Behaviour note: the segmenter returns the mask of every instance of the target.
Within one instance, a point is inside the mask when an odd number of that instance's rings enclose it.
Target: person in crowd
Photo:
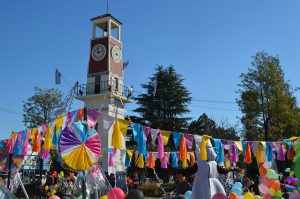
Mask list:
[[[186,180],[184,176],[181,175],[183,174],[179,174],[179,176],[177,180],[175,182],[175,189],[176,195],[184,195],[186,191],[192,190],[192,185]]]
[[[137,189],[140,183],[140,181],[137,175],[138,174],[135,174],[133,179],[133,183],[134,189]]]

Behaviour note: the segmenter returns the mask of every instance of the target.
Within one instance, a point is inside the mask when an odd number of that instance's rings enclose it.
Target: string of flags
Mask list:
[[[132,159],[135,154],[135,159],[138,167],[142,168],[146,167],[153,168],[157,159],[161,160],[161,167],[166,168],[169,166],[176,167],[180,166],[184,168],[193,165],[197,159],[203,160],[207,160],[206,147],[209,139],[214,140],[214,149],[217,155],[216,162],[230,165],[238,163],[240,154],[246,164],[250,164],[255,157],[257,162],[261,162],[277,160],[281,161],[292,160],[295,155],[295,145],[298,141],[298,137],[294,137],[280,141],[273,142],[257,141],[236,141],[214,138],[204,135],[202,136],[179,132],[174,132],[152,128],[135,123],[131,123],[126,120],[103,116],[103,125],[105,129],[113,128],[111,143],[110,144],[111,148],[106,150],[109,154],[109,166],[113,166],[116,150],[121,150],[124,157],[124,164],[127,168],[132,165]],[[66,126],[70,126],[73,122],[82,121],[84,118],[84,109],[83,108],[70,112],[63,116],[60,116],[56,119],[39,127],[11,133],[10,139],[0,140],[0,162],[3,171],[8,155],[12,155],[12,157],[15,167],[19,167],[23,159],[28,153],[30,147],[32,152],[38,152],[40,158],[44,159],[48,158],[50,149],[57,148],[62,131]],[[101,113],[97,110],[91,109],[87,109],[86,115],[87,123],[90,128],[94,128]],[[124,143],[128,128],[132,129],[134,141],[136,141],[137,149],[135,153],[130,150],[126,150]],[[172,152],[165,152],[164,148],[170,141],[174,143],[176,151]],[[147,151],[147,142],[157,147],[157,151]]]

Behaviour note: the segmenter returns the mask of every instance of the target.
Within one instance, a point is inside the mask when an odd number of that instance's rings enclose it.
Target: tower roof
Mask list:
[[[122,22],[120,21],[110,14],[106,14],[102,15],[92,18],[91,21],[98,20],[98,19],[111,18],[121,25],[122,25]]]

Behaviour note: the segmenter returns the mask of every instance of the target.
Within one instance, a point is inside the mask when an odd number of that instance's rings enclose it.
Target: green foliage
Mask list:
[[[63,93],[56,89],[43,89],[36,87],[34,87],[34,95],[30,97],[25,101],[23,101],[23,121],[25,125],[29,128],[31,128],[36,127],[44,123],[46,123],[54,119],[59,115],[64,113],[65,112],[64,107],[64,103],[62,99]]]
[[[240,97],[237,102],[243,114],[244,114],[241,120],[244,126],[245,134],[245,139],[253,139],[276,140],[289,137],[295,135],[299,135],[300,119],[299,109],[296,104],[296,99],[293,95],[293,92],[290,85],[284,78],[284,74],[281,68],[279,58],[268,55],[266,52],[258,52],[253,58],[252,66],[247,73],[241,73],[241,82],[239,85],[240,89],[238,91]]]
[[[152,127],[153,128],[175,131],[179,131],[187,128],[187,121],[191,118],[183,117],[183,115],[189,112],[187,107],[191,100],[190,94],[188,90],[184,87],[183,83],[184,79],[175,70],[173,66],[169,66],[165,68],[162,66],[158,66],[155,73],[149,79],[151,80],[146,84],[142,84],[142,87],[146,90],[146,94],[141,94],[136,98],[139,108],[133,110],[141,115],[139,122],[143,122]],[[153,92],[154,90],[150,83],[157,79],[157,87],[155,95]]]
[[[227,125],[225,128],[226,125],[217,125],[215,121],[207,116],[204,112],[198,119],[191,122],[188,128],[188,132],[191,134],[204,135],[209,135],[215,138],[224,139],[235,140],[239,140],[238,132],[234,126]]]

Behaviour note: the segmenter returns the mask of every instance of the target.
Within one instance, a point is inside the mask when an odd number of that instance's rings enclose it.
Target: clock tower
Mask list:
[[[129,88],[123,85],[123,76],[124,78],[123,70],[122,53],[121,30],[122,23],[110,14],[106,14],[91,19],[92,25],[92,34],[90,44],[90,53],[87,71],[87,84],[77,85],[77,99],[82,100],[87,108],[97,109],[101,111],[101,115],[99,119],[96,127],[101,139],[101,149],[111,148],[111,140],[113,123],[107,121],[112,120],[116,117],[124,120],[125,112],[125,103],[131,102],[130,97],[132,93],[132,88]],[[100,161],[100,165],[104,171],[112,172],[113,169],[108,167],[108,156],[105,151]],[[121,154],[116,153],[115,158],[121,157]],[[125,150],[125,138],[122,142]]]

